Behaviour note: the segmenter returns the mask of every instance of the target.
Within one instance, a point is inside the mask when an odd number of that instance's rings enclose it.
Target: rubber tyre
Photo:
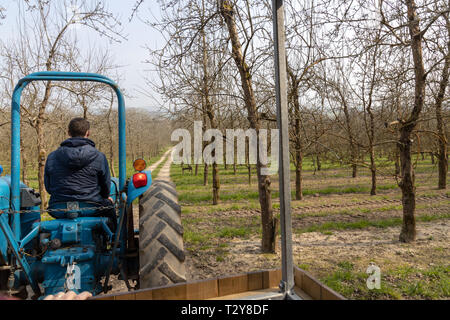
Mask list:
[[[169,285],[182,282],[186,282],[186,277],[185,256],[183,248],[183,228],[181,222],[181,209],[178,203],[178,198],[174,184],[163,180],[154,180],[148,191],[144,193],[140,200],[139,207],[140,216],[139,219],[139,262],[140,266],[139,275],[140,288],[150,288]]]

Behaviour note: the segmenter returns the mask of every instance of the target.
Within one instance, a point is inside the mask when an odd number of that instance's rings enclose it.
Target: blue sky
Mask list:
[[[130,22],[129,21],[136,0],[104,0],[112,13],[118,14],[122,23],[124,34],[127,35],[128,41],[122,41],[122,43],[111,43],[108,39],[100,37],[82,27],[77,30],[78,37],[82,40],[80,45],[87,47],[89,42],[93,43],[97,46],[102,47],[109,48],[116,63],[123,66],[120,70],[123,79],[120,84],[132,97],[127,99],[126,103],[128,107],[134,107],[145,108],[151,110],[155,110],[155,103],[153,99],[142,93],[143,90],[154,96],[150,88],[144,84],[144,80],[145,70],[151,67],[143,62],[148,56],[146,49],[142,47],[146,45],[154,49],[161,47],[164,44],[161,35],[136,17]],[[0,0],[0,6],[6,8],[6,18],[0,26],[0,34],[2,39],[14,37],[14,27],[16,23],[17,13],[17,4],[16,0]],[[152,15],[159,18],[159,6],[154,4],[154,0],[146,0],[141,6],[139,13],[139,17],[153,20]]]

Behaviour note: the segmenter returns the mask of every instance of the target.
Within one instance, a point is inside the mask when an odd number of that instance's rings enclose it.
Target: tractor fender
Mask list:
[[[152,179],[151,172],[149,171],[142,171],[133,175],[128,184],[127,197],[127,205],[129,205],[137,198],[148,190],[152,184]],[[140,186],[136,187],[134,183],[134,176],[138,175],[139,174],[145,174],[147,178],[147,182],[144,186]]]

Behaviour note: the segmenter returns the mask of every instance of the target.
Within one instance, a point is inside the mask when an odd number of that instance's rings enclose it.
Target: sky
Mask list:
[[[122,66],[119,72],[122,78],[120,85],[131,96],[126,99],[127,107],[145,108],[151,111],[156,111],[157,105],[155,101],[156,95],[145,83],[144,76],[146,74],[151,77],[155,77],[155,75],[147,71],[151,67],[147,64],[143,63],[148,57],[148,53],[144,46],[146,45],[153,49],[160,48],[163,44],[163,39],[160,34],[142,21],[145,18],[154,21],[155,16],[157,20],[159,16],[159,6],[155,4],[155,0],[147,0],[141,5],[138,17],[135,16],[131,22],[129,22],[132,12],[136,0],[104,0],[110,12],[118,15],[122,23],[123,33],[128,38],[120,43],[112,43],[104,37],[100,37],[83,27],[78,27],[77,32],[82,48],[87,50],[89,43],[95,43],[97,47],[109,48],[110,52],[113,57],[116,64]],[[15,27],[18,12],[17,7],[17,1],[24,1],[22,0],[0,0],[0,5],[6,9],[6,19],[1,21],[0,30],[1,39],[14,37],[14,25]],[[151,99],[148,95],[155,97]]]

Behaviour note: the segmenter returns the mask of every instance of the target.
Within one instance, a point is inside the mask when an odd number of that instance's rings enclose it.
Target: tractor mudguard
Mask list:
[[[149,189],[152,183],[151,171],[142,171],[133,175],[128,184],[127,199],[127,205],[129,205],[137,198]],[[143,173],[146,177],[146,183],[144,184],[145,180],[141,179]],[[139,178],[139,183],[138,181]]]

